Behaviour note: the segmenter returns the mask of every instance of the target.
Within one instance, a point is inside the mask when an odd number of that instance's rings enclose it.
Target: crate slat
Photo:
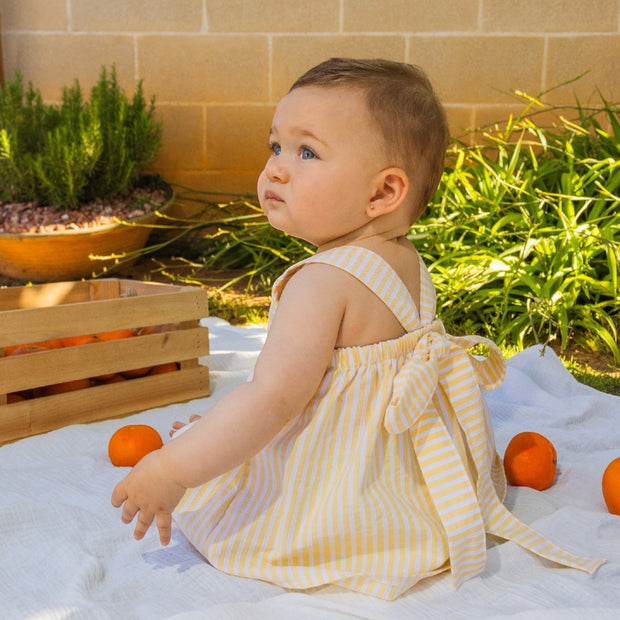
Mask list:
[[[63,394],[43,397],[26,401],[0,406],[0,444],[36,434],[50,431],[69,424],[86,423],[111,418],[120,417],[147,409],[168,405],[172,402],[181,402],[209,395],[209,375],[207,367],[199,366],[192,369],[178,371],[161,375],[144,377],[116,384],[98,386]]]
[[[208,306],[205,293],[200,289],[188,289],[176,292],[114,299],[106,299],[38,308],[32,307],[16,310],[6,310],[1,313],[2,325],[0,336],[0,346],[14,345],[37,341],[81,335],[124,328],[133,328],[166,323],[176,323],[208,316]]]
[[[153,334],[50,350],[0,358],[0,393],[15,392],[68,381],[75,379],[90,378],[105,374],[121,372],[154,365],[206,356],[209,352],[208,327],[196,327],[157,334]]]

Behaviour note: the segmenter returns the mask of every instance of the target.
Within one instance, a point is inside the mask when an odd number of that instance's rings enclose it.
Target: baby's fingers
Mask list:
[[[148,530],[150,526],[153,521],[154,517],[153,513],[147,512],[140,510],[136,521],[136,525],[134,531],[134,538],[137,540],[141,540],[144,536]]]
[[[174,436],[176,432],[199,419],[200,419],[201,415],[194,414],[189,417],[188,424],[180,421],[176,421],[172,423],[171,428],[169,432],[170,437]]]
[[[111,502],[114,507],[119,508],[126,500],[128,496],[122,481],[116,485],[111,496]]]
[[[173,437],[175,433],[186,425],[185,423],[178,421],[176,421],[172,423],[171,427],[172,427],[170,431],[169,432],[170,437]]]
[[[123,523],[127,524],[131,522],[139,511],[140,509],[136,504],[126,500],[124,503],[121,514],[121,519]]]
[[[156,522],[159,533],[160,541],[162,545],[167,546],[171,539],[171,532],[172,528],[171,525],[172,521],[171,514],[161,513],[156,516]]]

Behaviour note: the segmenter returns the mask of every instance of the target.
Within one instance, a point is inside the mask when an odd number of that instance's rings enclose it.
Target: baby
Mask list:
[[[482,391],[499,385],[506,367],[496,345],[479,337],[458,338],[447,335],[435,314],[435,293],[429,274],[406,234],[436,191],[442,172],[448,133],[444,112],[426,75],[415,66],[384,60],[329,59],[304,74],[278,104],[270,131],[270,156],[257,184],[260,203],[272,227],[316,245],[316,254],[288,269],[274,285],[268,334],[250,380],[224,396],[205,414],[159,450],[146,456],[114,489],[111,502],[122,509],[123,522],[136,521],[134,537],[142,538],[154,519],[163,545],[170,541],[173,511],[176,524],[213,566],[236,575],[266,580],[290,588],[308,588],[330,583],[391,600],[423,578],[450,569],[457,584],[484,570],[487,533],[510,539],[547,558],[592,572],[601,562],[565,553],[514,517],[501,503],[506,485]],[[489,358],[480,362],[466,351],[480,341],[489,345]]]

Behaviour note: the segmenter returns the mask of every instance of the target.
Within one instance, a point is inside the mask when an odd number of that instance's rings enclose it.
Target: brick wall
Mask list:
[[[334,55],[370,57],[380,56],[420,64],[430,75],[447,107],[453,135],[461,135],[464,129],[500,119],[522,108],[508,92],[516,88],[534,95],[589,70],[585,77],[546,96],[549,102],[573,104],[575,92],[587,103],[597,86],[609,100],[620,100],[620,0],[319,0],[25,0],[0,0],[4,78],[11,78],[17,68],[40,88],[46,100],[57,101],[61,87],[78,78],[86,89],[96,81],[101,65],[115,63],[121,83],[130,91],[136,79],[143,79],[146,92],[157,96],[158,112],[164,123],[164,145],[156,167],[170,180],[204,190],[252,191],[267,154],[267,132],[275,104],[298,75],[321,60]]]

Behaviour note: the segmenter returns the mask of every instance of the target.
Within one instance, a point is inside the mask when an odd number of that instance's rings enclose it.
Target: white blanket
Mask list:
[[[602,499],[601,478],[605,466],[620,453],[620,398],[604,394],[577,383],[551,351],[532,347],[510,359],[505,384],[488,395],[500,455],[511,437],[523,429],[544,433],[557,447],[559,464],[557,482],[544,493],[525,488],[510,488],[507,503],[513,512],[557,543],[580,554],[609,560],[593,576],[544,561],[512,543],[490,545],[485,573],[456,589],[447,573],[423,581],[392,603],[329,586],[307,592],[289,591],[273,585],[223,574],[209,565],[176,530],[169,547],[160,547],[155,529],[139,542],[132,540],[133,526],[124,525],[109,499],[114,486],[128,470],[112,466],[107,457],[107,442],[114,430],[127,423],[147,423],[158,429],[166,441],[171,422],[203,411],[235,385],[245,380],[265,337],[262,327],[235,328],[216,318],[209,318],[212,354],[207,358],[212,380],[212,397],[148,411],[127,418],[67,427],[0,447],[0,619],[7,620],[28,618],[97,619],[266,619],[287,620],[365,618],[370,619],[506,617],[529,618],[620,618],[620,517],[609,514]]]

